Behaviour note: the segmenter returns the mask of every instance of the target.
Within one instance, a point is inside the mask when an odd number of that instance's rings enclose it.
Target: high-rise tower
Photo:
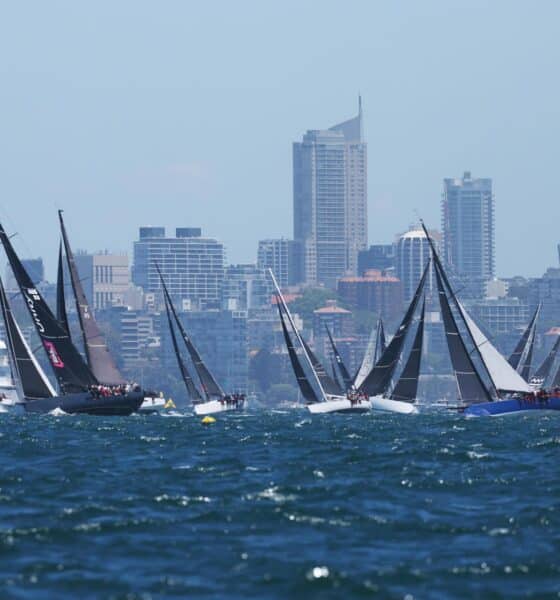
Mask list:
[[[306,283],[318,283],[334,288],[337,279],[346,274],[356,275],[358,252],[367,247],[367,145],[363,138],[362,108],[360,98],[358,115],[327,130],[309,130],[303,137],[302,142],[293,143],[294,227],[294,240],[300,245],[303,278]]]

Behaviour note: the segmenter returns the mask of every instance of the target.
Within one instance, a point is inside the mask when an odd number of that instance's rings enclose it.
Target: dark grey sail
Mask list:
[[[124,384],[125,380],[118,370],[108,350],[105,339],[90,309],[79,275],[72,250],[70,246],[61,210],[58,211],[63,241],[73,290],[88,364],[98,382],[108,385],[119,385]]]
[[[458,330],[457,324],[450,307],[445,290],[439,265],[436,261],[434,267],[437,283],[440,305],[448,348],[459,391],[460,398],[465,405],[482,402],[488,402],[492,400],[490,395],[474,365],[471,357]]]
[[[553,389],[560,388],[560,364],[551,383],[551,388]]]
[[[165,298],[165,305],[169,329],[175,354],[181,375],[186,386],[189,397],[194,404],[198,403],[202,401],[202,397],[191,376],[182,358],[179,348],[171,316],[172,313],[168,304],[167,298]],[[172,315],[176,318],[174,311]]]
[[[336,346],[329,329],[327,325],[325,324],[326,329],[330,343],[333,355],[343,380],[344,387],[343,389],[347,390],[352,389],[353,381]]]
[[[340,389],[342,389],[342,384],[339,378],[339,376],[337,372],[337,368],[334,360],[331,359],[331,372],[332,378],[333,380]]]
[[[558,335],[556,341],[553,346],[551,350],[542,363],[531,378],[531,382],[542,384],[547,380],[550,374],[560,347],[560,335]]]
[[[400,357],[407,333],[412,322],[420,296],[424,287],[430,265],[430,261],[428,261],[414,295],[412,300],[398,329],[385,351],[373,368],[360,387],[360,391],[367,393],[370,396],[376,396],[385,393],[389,386]]]
[[[62,242],[59,246],[58,264],[57,275],[57,302],[56,309],[57,307],[56,315],[59,322],[65,329],[70,337],[70,329],[67,314],[65,301],[64,280],[63,260],[62,249]]]
[[[280,300],[278,298],[277,303],[283,333],[290,360],[295,377],[303,397],[309,405],[320,401],[316,394],[305,373],[289,334],[282,311]]]
[[[158,265],[156,266],[162,285],[165,298],[172,310],[178,327],[200,381],[203,390],[208,400],[215,398],[223,398],[225,395],[222,389],[205,364],[189,336],[187,334],[181,322],[176,313],[164,279]]]
[[[97,380],[71,341],[68,333],[59,322],[33,283],[14,250],[10,240],[0,224],[0,240],[5,250],[7,257],[36,329],[50,362],[62,392],[67,393],[86,390],[88,386],[97,384]]]
[[[533,353],[533,349],[535,338],[537,320],[541,306],[539,303],[529,323],[522,336],[508,360],[509,364],[520,373],[523,378],[527,381],[529,377]]]
[[[5,292],[4,287],[0,278],[0,303],[6,331],[8,352],[10,356],[14,380],[16,380],[16,387],[20,388],[25,399],[31,400],[49,398],[54,397],[55,393],[42,370],[35,359],[14,317]]]
[[[380,317],[377,330],[377,339],[375,355],[375,363],[385,351],[387,346],[386,339],[383,322]]]
[[[425,298],[421,310],[421,315],[414,340],[405,366],[391,395],[391,399],[401,401],[412,403],[416,402],[421,362],[423,343],[425,312]]]
[[[342,395],[344,392],[342,388],[335,382],[331,376],[329,376],[324,367],[302,336],[302,341],[306,352],[309,357],[313,368],[325,393],[332,395]]]

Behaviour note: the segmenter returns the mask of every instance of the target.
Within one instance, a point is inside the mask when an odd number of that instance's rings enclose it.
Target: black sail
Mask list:
[[[341,387],[334,381],[332,377],[328,375],[325,368],[316,356],[302,336],[302,340],[305,350],[308,355],[314,370],[325,393],[332,395],[340,395],[344,393]]]
[[[292,368],[302,395],[308,404],[319,402],[319,399],[310,383],[300,362],[286,326],[280,302],[277,303],[281,322],[282,329]]]
[[[387,346],[386,339],[383,322],[381,318],[379,318],[378,335],[376,347],[376,352],[375,361],[376,363],[379,358],[385,351]]]
[[[189,336],[187,334],[176,312],[172,301],[159,267],[160,266],[156,266],[162,285],[164,296],[170,307],[184,342],[186,346],[193,364],[196,371],[205,394],[208,400],[214,397],[221,398],[225,396],[224,392],[205,364]]]
[[[430,264],[430,261],[428,261],[413,298],[397,331],[383,354],[373,368],[360,387],[360,390],[368,394],[368,396],[375,396],[385,393],[389,386],[400,357],[407,333],[414,316],[416,308],[426,280]]]
[[[560,335],[558,335],[557,339],[548,355],[536,371],[533,376],[531,380],[537,382],[544,383],[549,376],[557,356],[558,352],[560,348]]]
[[[54,393],[45,376],[32,354],[14,317],[1,280],[0,281],[0,303],[6,330],[8,350],[10,354],[14,379],[18,380],[22,392],[26,399],[33,400],[53,397]]]
[[[342,384],[339,378],[339,376],[337,372],[337,368],[335,362],[331,358],[331,370],[332,378],[333,380],[340,389],[342,389]]]
[[[391,399],[413,403],[416,401],[420,370],[423,344],[425,313],[425,298],[421,311],[421,315],[414,340],[407,361],[398,381],[391,395]]]
[[[436,261],[434,268],[436,275],[439,299],[444,327],[451,360],[461,399],[464,403],[468,404],[491,401],[491,397],[475,367],[471,357],[460,334],[446,295],[439,266]]]
[[[118,370],[108,350],[105,339],[90,309],[79,275],[73,254],[69,242],[61,211],[58,212],[63,241],[73,290],[76,302],[76,306],[83,338],[87,361],[97,381],[107,385],[119,385],[125,383],[125,380]]]
[[[344,385],[344,389],[349,390],[352,386],[353,381],[335,344],[330,331],[327,325],[325,324],[331,347],[334,358],[342,377]]]
[[[520,373],[521,376],[527,381],[529,377],[533,353],[533,348],[535,339],[536,325],[540,309],[540,304],[539,304],[522,336],[508,360],[509,364]]]
[[[65,329],[70,336],[70,329],[67,314],[65,301],[64,280],[63,260],[62,251],[62,245],[60,243],[59,248],[57,276],[57,304],[56,306],[57,310],[56,315],[59,322]]]
[[[0,227],[0,237],[11,267],[34,324],[63,393],[82,391],[90,385],[97,384],[97,380],[71,341],[68,333],[54,315],[42,296],[36,288],[15,252],[11,243],[1,224]]]
[[[165,299],[165,305],[169,329],[175,354],[181,375],[186,386],[189,397],[193,403],[198,403],[202,401],[202,397],[191,376],[182,358],[179,348],[175,332],[167,299]]]

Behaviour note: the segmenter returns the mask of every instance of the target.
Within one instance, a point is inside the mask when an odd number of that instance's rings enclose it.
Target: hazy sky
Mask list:
[[[292,185],[291,144],[308,129],[326,127],[356,114],[358,91],[363,97],[369,160],[369,243],[390,241],[421,213],[430,227],[440,227],[441,180],[471,170],[474,176],[493,177],[496,199],[497,273],[538,275],[557,262],[560,216],[557,187],[560,116],[559,1],[348,1],[160,1],[118,0],[87,2],[3,2],[0,17],[0,219],[9,233],[19,232],[14,243],[24,256],[43,255],[52,277],[58,236],[55,208],[64,207],[73,247],[130,251],[139,225],[202,226],[205,233],[225,241],[230,262],[254,261],[258,238],[292,236]]]

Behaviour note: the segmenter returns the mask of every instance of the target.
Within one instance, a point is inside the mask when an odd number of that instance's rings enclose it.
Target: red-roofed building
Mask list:
[[[349,305],[358,309],[371,311],[382,315],[389,320],[396,319],[401,315],[403,306],[403,292],[401,280],[393,276],[384,275],[378,270],[367,270],[363,277],[343,277],[338,282],[338,292],[340,299]]]
[[[352,335],[353,323],[352,312],[336,305],[336,300],[328,300],[327,305],[314,311],[313,324],[314,336],[321,338],[326,335],[325,328],[326,324],[334,337],[339,338],[349,337]]]

